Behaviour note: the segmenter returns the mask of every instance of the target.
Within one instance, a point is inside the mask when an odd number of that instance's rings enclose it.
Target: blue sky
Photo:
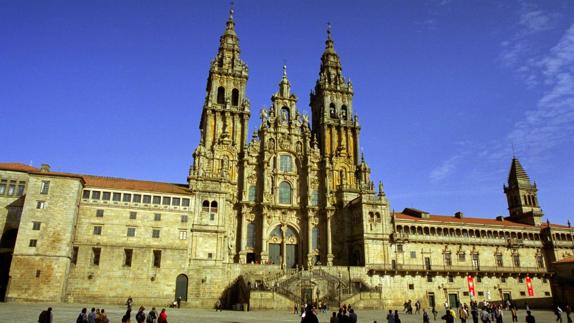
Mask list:
[[[383,180],[392,208],[416,207],[439,215],[462,211],[468,216],[491,217],[507,214],[505,197],[502,190],[514,151],[539,189],[539,201],[551,222],[565,223],[574,219],[574,1],[426,1],[237,1],[235,17],[243,58],[250,70],[247,94],[252,106],[251,132],[258,124],[258,110],[268,105],[281,77],[282,65],[286,62],[293,91],[299,96],[299,111],[309,112],[309,93],[317,78],[327,22],[331,22],[336,49],[341,58],[345,76],[352,79],[355,91],[354,106],[362,127],[361,144],[375,181]],[[215,55],[228,12],[229,1],[1,1],[0,13],[0,122],[5,126],[0,160],[33,164],[50,163],[55,170],[158,181],[184,182],[199,135],[198,129],[209,63]]]

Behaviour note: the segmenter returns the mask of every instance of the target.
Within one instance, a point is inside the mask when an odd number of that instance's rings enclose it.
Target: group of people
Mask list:
[[[144,306],[140,306],[134,318],[136,323],[167,323],[167,313],[164,307],[161,311],[159,315],[154,306],[146,315]],[[130,295],[127,300],[126,303],[127,308],[126,312],[122,318],[121,323],[131,323],[132,309],[133,300]],[[178,308],[180,300],[178,300]]]
[[[88,314],[87,308],[83,308],[79,314],[76,320],[76,323],[109,323],[110,321],[107,316],[105,309],[101,308],[91,308],[91,310]]]

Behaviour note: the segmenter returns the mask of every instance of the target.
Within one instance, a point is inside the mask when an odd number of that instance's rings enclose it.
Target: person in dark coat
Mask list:
[[[313,311],[313,310],[312,306],[308,305],[306,308],[302,318],[301,323],[319,323],[318,319]]]
[[[450,310],[447,310],[445,315],[442,316],[441,319],[445,320],[446,323],[454,323],[454,318]]]
[[[53,322],[52,309],[50,306],[48,309],[41,312],[38,322],[41,323],[51,323]]]

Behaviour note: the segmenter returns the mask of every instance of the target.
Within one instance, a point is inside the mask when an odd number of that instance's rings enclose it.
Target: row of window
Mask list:
[[[487,238],[491,239],[494,238],[507,239],[514,238],[530,240],[540,240],[539,234],[535,233],[510,232],[506,231],[479,230],[467,229],[443,228],[440,227],[436,228],[434,227],[408,226],[397,225],[397,232],[409,234],[432,235],[432,236],[437,235],[457,237]]]
[[[0,196],[6,195],[9,196],[18,196],[16,197],[23,196],[25,193],[26,185],[26,181],[22,181],[12,180],[3,179],[1,180],[0,181]]]
[[[129,219],[132,220],[136,220],[138,217],[138,213],[135,211],[130,211],[129,214]],[[96,217],[104,217],[105,210],[101,209],[97,209],[96,212]],[[162,215],[161,213],[154,213],[154,221],[161,221]],[[181,215],[180,219],[181,223],[187,223],[188,221],[188,215]]]
[[[91,258],[91,264],[95,266],[99,266],[102,252],[101,248],[97,247],[93,247],[91,251],[92,251]],[[124,249],[124,259],[123,263],[127,268],[132,266],[133,253],[133,249]],[[153,250],[152,252],[153,262],[153,267],[160,268],[161,266],[162,250]],[[73,247],[72,257],[71,260],[72,264],[77,264],[77,261],[79,253],[79,247]]]
[[[330,111],[330,117],[335,119],[339,117],[336,107],[334,103],[331,103],[329,107]],[[341,113],[340,115],[341,119],[346,120],[348,119],[348,114],[346,105],[342,105],[340,111],[341,109]]]
[[[102,235],[103,229],[103,225],[94,225],[93,228],[93,235]],[[136,227],[128,227],[127,229],[126,236],[129,237],[135,237],[136,235]],[[151,230],[151,237],[154,238],[159,239],[160,237],[161,229],[155,228]],[[182,240],[186,240],[187,238],[187,231],[185,230],[179,230],[179,239]]]
[[[226,100],[225,89],[223,86],[219,86],[217,90],[217,97],[216,102],[219,104],[225,104]],[[234,107],[239,105],[239,93],[238,89],[233,88],[231,95],[231,103]]]
[[[162,196],[158,196],[154,195],[125,193],[103,191],[85,190],[83,192],[83,199],[100,200],[104,201],[125,202],[141,203],[146,204],[189,207],[190,205],[190,199],[186,198]]]

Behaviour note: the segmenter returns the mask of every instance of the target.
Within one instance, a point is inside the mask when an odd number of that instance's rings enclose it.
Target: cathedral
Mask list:
[[[574,243],[572,227],[544,221],[536,187],[517,158],[513,158],[504,192],[507,197],[509,216],[489,219],[467,217],[461,212],[451,215],[436,215],[413,207],[392,213],[382,182],[373,183],[370,169],[359,149],[360,123],[353,109],[354,88],[345,76],[329,29],[316,83],[310,97],[311,117],[299,112],[285,65],[269,107],[257,112],[261,124],[250,134],[248,124],[252,113],[247,95],[248,65],[240,59],[240,44],[231,10],[215,56],[209,67],[205,98],[199,123],[200,141],[194,151],[186,183],[176,184],[51,171],[47,164],[38,168],[18,163],[0,163],[0,299],[10,302],[90,302],[123,304],[129,295],[139,304],[162,305],[181,297],[185,307],[213,307],[218,300],[227,308],[286,309],[303,302],[350,303],[359,308],[399,307],[406,299],[420,300],[424,308],[446,303],[454,306],[474,300],[498,301],[505,300],[547,306],[566,297],[553,269],[556,263],[574,262]]]

